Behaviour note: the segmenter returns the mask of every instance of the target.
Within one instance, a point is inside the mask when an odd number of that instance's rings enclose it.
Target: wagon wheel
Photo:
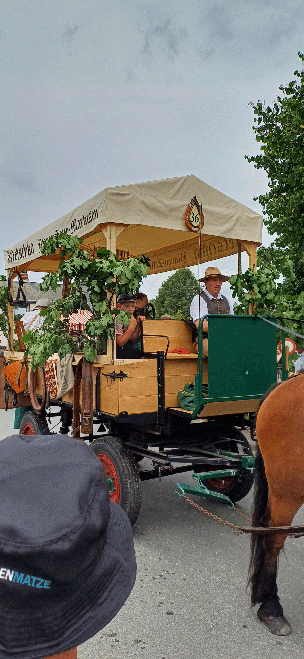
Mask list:
[[[250,473],[246,473],[240,476],[221,478],[215,478],[204,481],[207,487],[212,491],[218,492],[227,495],[234,503],[244,498],[249,492],[252,486],[254,478],[254,474]],[[237,427],[232,427],[227,431],[225,439],[232,439],[228,442],[226,441],[221,444],[217,444],[216,448],[225,450],[229,450],[238,453],[253,456],[253,452],[249,443],[244,434]]]
[[[38,414],[34,411],[27,411],[23,416],[21,421],[19,434],[28,435],[46,435],[50,434],[49,428],[45,418],[43,415]]]
[[[93,441],[90,447],[97,456],[103,465],[106,479],[108,484],[110,495],[110,499],[120,505],[129,517],[131,524],[134,524],[138,516],[140,510],[142,495],[142,490],[139,469],[135,460],[123,446],[122,442],[117,439],[107,435],[106,438]]]

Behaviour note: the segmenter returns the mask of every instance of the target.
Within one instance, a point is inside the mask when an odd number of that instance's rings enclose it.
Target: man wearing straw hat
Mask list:
[[[220,270],[216,267],[208,267],[205,272],[205,276],[198,280],[205,282],[205,289],[200,294],[195,296],[192,301],[190,307],[190,314],[196,327],[198,328],[200,319],[209,314],[229,314],[233,313],[227,298],[221,294],[221,287],[223,282],[229,280],[228,276],[221,274]],[[203,356],[208,358],[208,319],[203,320]],[[196,339],[194,343],[194,350],[198,353],[198,340]]]

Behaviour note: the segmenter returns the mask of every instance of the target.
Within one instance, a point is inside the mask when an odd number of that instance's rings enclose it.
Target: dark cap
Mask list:
[[[134,294],[126,294],[124,293],[117,296],[117,303],[132,302],[136,302],[137,300],[137,296]]]

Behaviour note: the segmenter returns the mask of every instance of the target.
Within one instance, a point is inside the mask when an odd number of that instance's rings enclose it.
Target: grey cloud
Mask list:
[[[14,187],[20,190],[37,194],[40,194],[39,188],[38,188],[33,180],[19,173],[12,170],[8,170],[3,167],[0,167],[0,175],[2,179]]]
[[[173,24],[172,18],[170,17],[162,20],[158,17],[149,16],[147,19],[147,24],[145,28],[139,28],[140,33],[143,35],[144,42],[143,43],[142,54],[152,56],[153,46],[158,39],[162,44],[162,50],[166,53],[169,60],[173,61],[178,56],[180,51],[179,46],[182,39],[187,35],[184,27],[176,28]]]
[[[213,35],[217,37],[223,41],[231,41],[233,38],[233,32],[231,26],[231,22],[228,16],[228,13],[224,5],[216,5],[208,11],[206,15],[207,23],[209,23],[210,28]]]
[[[80,26],[76,24],[72,27],[69,23],[65,25],[65,27],[64,31],[62,35],[62,41],[67,43],[70,44],[73,40],[73,38]]]

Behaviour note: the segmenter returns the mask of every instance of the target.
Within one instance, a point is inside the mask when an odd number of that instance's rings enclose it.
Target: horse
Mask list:
[[[293,518],[304,502],[304,372],[281,383],[274,384],[261,400],[256,421],[256,433],[258,445],[256,459],[255,482],[252,523],[252,527],[278,527],[291,525]],[[251,587],[251,605],[260,604],[257,614],[258,618],[271,633],[281,636],[291,633],[292,629],[284,615],[278,594],[277,581],[278,558],[287,536],[285,532],[263,534],[253,533],[251,537],[251,551],[249,571],[249,583]]]

